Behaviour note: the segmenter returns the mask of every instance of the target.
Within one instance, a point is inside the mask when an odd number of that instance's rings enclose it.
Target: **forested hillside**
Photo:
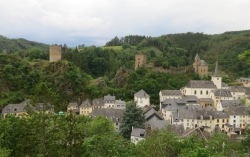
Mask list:
[[[36,48],[42,51],[47,51],[47,53],[49,49],[49,45],[41,43],[36,42],[34,41],[30,41],[22,38],[16,39],[10,39],[6,37],[0,35],[0,53],[2,53],[4,49],[8,52],[6,53],[13,53],[17,51],[23,50],[27,50],[32,48]]]
[[[71,101],[82,101],[86,99],[103,98],[104,95],[110,94],[114,95],[119,99],[127,101],[132,100],[135,92],[144,89],[151,97],[151,103],[159,105],[159,96],[158,94],[161,89],[179,89],[187,83],[191,79],[209,79],[209,76],[201,78],[191,70],[194,57],[197,53],[209,64],[209,70],[213,72],[215,60],[219,60],[219,71],[224,74],[223,81],[230,81],[237,77],[242,76],[248,77],[250,74],[250,67],[237,59],[238,54],[250,49],[250,31],[238,31],[214,35],[208,35],[201,33],[188,33],[164,35],[157,37],[133,36],[132,35],[121,38],[116,37],[107,43],[107,45],[116,45],[115,49],[110,46],[103,47],[89,46],[82,46],[80,50],[68,48],[63,45],[62,54],[62,60],[57,62],[50,63],[48,49],[41,50],[41,46],[23,39],[18,39],[18,41],[26,41],[26,43],[32,43],[35,48],[23,47],[12,47],[15,53],[6,55],[0,55],[0,89],[1,95],[0,104],[2,107],[10,103],[17,103],[26,98],[34,96],[34,89],[41,83],[45,83],[57,94],[61,101],[56,110],[66,110],[67,104]],[[185,67],[189,70],[184,74],[178,74],[164,73],[152,70],[155,66],[166,70],[172,67]],[[147,66],[134,71],[135,58],[135,54],[145,54],[147,57]],[[11,45],[17,41],[0,37],[5,42],[0,42],[0,45]],[[29,50],[23,50],[24,48]]]

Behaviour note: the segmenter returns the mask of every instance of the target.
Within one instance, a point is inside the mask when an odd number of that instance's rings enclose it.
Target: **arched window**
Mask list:
[[[202,89],[200,92],[201,96],[202,94]]]
[[[195,89],[194,94],[196,94],[196,90]]]

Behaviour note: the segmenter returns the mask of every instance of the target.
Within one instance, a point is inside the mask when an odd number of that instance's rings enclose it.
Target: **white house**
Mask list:
[[[231,94],[230,90],[226,89],[215,89],[211,91],[210,94],[211,99],[214,101],[215,108],[217,108],[217,103],[221,100],[233,100],[233,98]]]
[[[217,104],[217,109],[216,107],[217,111],[222,111],[226,109],[231,106],[236,106],[234,107],[238,106],[242,106],[241,102],[239,101],[241,100],[219,100]]]
[[[109,93],[107,96],[104,96],[104,108],[114,108],[115,106],[115,96],[111,96]]]
[[[246,91],[245,93],[245,88],[242,86],[232,86],[230,87],[230,91],[232,95],[232,97],[235,99],[233,100],[241,99],[245,99]]]
[[[141,90],[134,94],[134,101],[136,102],[136,106],[139,107],[144,107],[146,105],[150,105],[150,97],[142,88]]]
[[[161,90],[159,93],[160,102],[162,102],[166,99],[177,99],[182,97],[182,94],[180,90]]]

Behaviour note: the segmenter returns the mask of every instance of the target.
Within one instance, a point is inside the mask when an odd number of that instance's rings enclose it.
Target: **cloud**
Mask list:
[[[2,8],[0,10],[0,34],[12,38],[18,38],[20,37],[50,44],[56,42],[60,42],[65,43],[70,46],[77,46],[78,44],[93,45],[103,45],[112,38],[116,36],[121,37],[127,35],[133,34],[151,36],[159,36],[165,34],[189,32],[202,32],[210,34],[218,33],[222,33],[226,31],[243,30],[249,29],[250,25],[247,21],[250,10],[247,8],[250,4],[249,0],[222,0],[218,1],[214,0],[188,0],[153,0],[91,0],[73,0],[69,1],[63,0],[24,0],[20,1],[16,0],[7,0],[9,1],[0,0]]]

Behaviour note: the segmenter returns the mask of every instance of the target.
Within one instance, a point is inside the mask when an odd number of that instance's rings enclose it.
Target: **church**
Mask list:
[[[197,54],[195,57],[193,65],[194,71],[194,72],[198,73],[201,78],[205,75],[208,76],[208,65],[205,61],[200,59],[199,55]]]

